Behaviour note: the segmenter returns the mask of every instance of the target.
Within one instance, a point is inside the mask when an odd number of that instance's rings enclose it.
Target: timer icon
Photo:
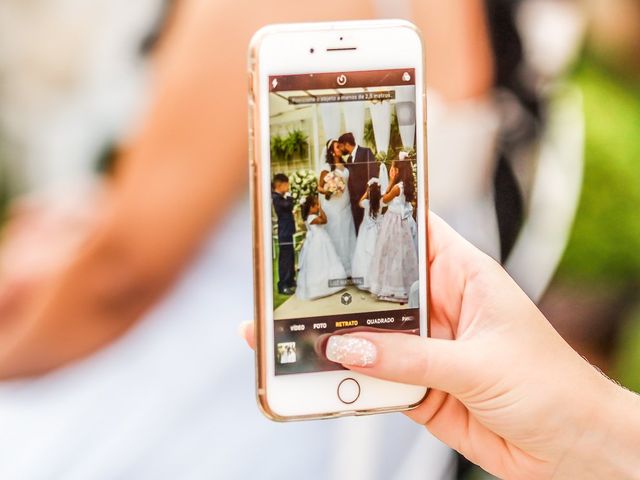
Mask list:
[[[343,86],[347,83],[347,79],[346,75],[342,74],[337,77],[337,81],[338,85]]]

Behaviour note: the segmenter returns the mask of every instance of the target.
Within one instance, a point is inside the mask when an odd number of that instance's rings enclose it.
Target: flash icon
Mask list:
[[[274,78],[272,82],[272,87],[275,89],[276,88],[278,84],[278,80]]]

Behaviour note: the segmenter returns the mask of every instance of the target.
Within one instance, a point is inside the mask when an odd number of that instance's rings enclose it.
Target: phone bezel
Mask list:
[[[276,25],[263,28],[253,36],[249,54],[250,153],[254,238],[254,284],[256,323],[256,373],[258,402],[264,414],[273,420],[285,421],[371,414],[412,409],[421,403],[428,391],[423,387],[395,384],[347,371],[338,371],[276,376],[274,372],[274,333],[271,254],[269,250],[271,230],[270,197],[269,132],[269,75],[276,75],[409,68],[415,68],[418,169],[418,200],[424,207],[419,215],[419,254],[423,265],[427,257],[428,184],[427,177],[426,121],[423,50],[421,37],[416,27],[409,22],[398,20]],[[345,405],[337,398],[336,389],[339,382],[348,377],[356,379],[365,395],[352,405]],[[420,273],[421,291],[421,335],[428,336],[428,268],[422,268]]]

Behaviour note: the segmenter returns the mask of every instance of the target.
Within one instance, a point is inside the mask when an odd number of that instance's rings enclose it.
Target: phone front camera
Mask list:
[[[310,52],[312,55],[315,51],[315,49],[314,48],[310,48]]]
[[[341,41],[343,41],[343,37],[342,36],[338,39]]]

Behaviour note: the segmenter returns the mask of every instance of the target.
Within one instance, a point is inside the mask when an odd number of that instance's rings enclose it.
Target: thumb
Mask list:
[[[462,341],[427,338],[401,333],[382,333],[360,332],[356,334],[335,335],[330,338],[327,344],[326,355],[329,360],[339,363],[351,370],[370,376],[394,382],[424,386],[447,392],[455,395],[469,389],[475,376],[472,371],[472,362],[464,357]]]

